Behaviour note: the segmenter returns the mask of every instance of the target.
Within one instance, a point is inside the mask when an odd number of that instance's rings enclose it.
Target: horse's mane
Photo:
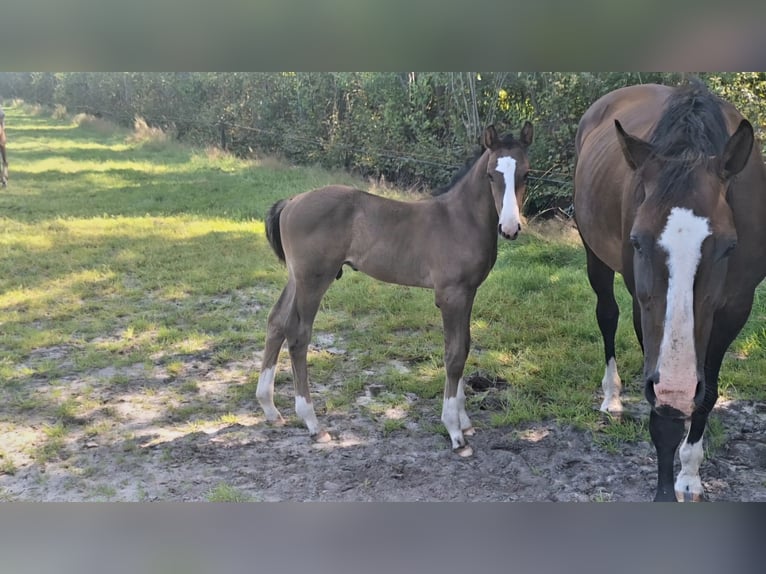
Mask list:
[[[712,156],[721,154],[729,137],[724,116],[721,107],[721,100],[716,96],[698,79],[693,79],[686,84],[678,88],[669,99],[665,110],[658,123],[650,140],[654,155],[661,159],[661,168],[658,178],[658,192],[663,196],[671,195],[675,189],[681,191],[691,188],[693,170]]]
[[[448,192],[473,168],[475,164],[483,154],[485,150],[482,146],[477,146],[473,154],[466,160],[464,164],[455,174],[447,185],[436,189],[432,191],[431,196],[437,196],[442,195]],[[514,145],[520,145],[510,132],[500,138],[501,144],[507,147],[511,147]]]

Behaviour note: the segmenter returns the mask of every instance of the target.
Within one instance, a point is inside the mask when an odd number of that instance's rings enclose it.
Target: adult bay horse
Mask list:
[[[8,178],[8,167],[6,155],[6,137],[4,120],[5,118],[5,114],[1,107],[0,110],[0,159],[2,163],[0,165],[0,184],[2,187],[6,187]]]
[[[266,219],[266,233],[273,250],[288,266],[288,282],[268,317],[266,341],[256,395],[268,421],[279,424],[283,420],[273,401],[275,369],[281,346],[287,340],[295,387],[295,410],[317,442],[330,440],[329,434],[320,428],[309,393],[307,366],[307,349],[320,302],[333,280],[340,277],[343,264],[384,282],[434,289],[436,306],[440,309],[444,327],[446,381],[441,419],[449,433],[453,450],[464,457],[473,453],[464,436],[474,433],[466,410],[462,375],[470,344],[470,317],[476,291],[493,267],[497,254],[497,236],[515,240],[521,228],[520,208],[525,192],[529,164],[526,150],[533,140],[533,126],[527,121],[518,140],[510,134],[500,138],[492,125],[484,131],[481,140],[483,151],[444,193],[418,201],[407,202],[389,199],[344,186],[328,186],[274,203]]]
[[[604,399],[600,410],[619,414],[622,408],[614,342],[619,312],[613,292],[614,272],[620,272],[633,299],[633,325],[644,354],[643,377],[645,395],[651,407],[649,429],[658,457],[658,478],[655,500],[700,500],[704,492],[698,470],[703,458],[702,437],[708,417],[718,397],[718,377],[724,354],[748,319],[756,287],[766,274],[766,170],[750,124],[731,104],[713,95],[698,79],[683,86],[640,85],[618,89],[598,99],[582,117],[576,137],[575,218],[586,250],[588,279],[597,296],[596,316],[604,341],[606,367],[602,383]],[[673,463],[679,444],[680,471],[674,484]]]

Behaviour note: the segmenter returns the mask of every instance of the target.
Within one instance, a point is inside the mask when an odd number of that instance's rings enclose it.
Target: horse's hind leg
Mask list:
[[[257,399],[264,412],[267,421],[277,424],[283,424],[284,420],[274,404],[274,382],[278,357],[285,338],[285,328],[288,320],[294,294],[294,285],[291,278],[271,311],[268,319],[266,341],[256,393]]]
[[[309,390],[307,363],[307,352],[312,333],[314,320],[322,298],[327,289],[336,276],[338,267],[334,267],[332,273],[325,275],[312,275],[310,280],[300,280],[296,281],[295,295],[293,299],[285,332],[293,370],[295,391],[295,412],[305,423],[311,436],[318,442],[326,442],[330,440],[330,435],[320,428],[314,409]]]
[[[602,380],[602,389],[605,396],[600,407],[601,411],[620,415],[623,409],[620,394],[622,387],[622,383],[618,373],[615,356],[615,338],[619,316],[619,309],[614,294],[614,271],[601,261],[586,244],[587,266],[587,272],[590,284],[597,297],[596,317],[603,339],[605,359],[605,371]]]
[[[440,309],[443,320],[445,344],[445,352],[444,357],[446,376],[441,420],[449,433],[453,450],[461,456],[469,457],[473,453],[464,436],[473,434],[473,428],[465,408],[465,400],[463,372],[470,346],[470,317],[476,289],[458,288],[439,289],[436,294],[436,304]]]
[[[8,166],[6,156],[5,145],[3,142],[1,150],[2,159],[2,170],[0,176],[0,182],[2,187],[6,187],[8,179]]]

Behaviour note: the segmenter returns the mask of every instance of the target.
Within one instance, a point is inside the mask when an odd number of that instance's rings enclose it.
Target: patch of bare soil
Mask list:
[[[220,422],[198,428],[176,424],[142,394],[123,394],[108,406],[119,411],[119,428],[93,436],[85,432],[73,432],[60,455],[42,462],[23,454],[24,441],[18,428],[0,428],[0,450],[7,460],[15,461],[14,468],[0,469],[0,498],[7,500],[53,501],[58,500],[205,501],[222,483],[251,500],[269,501],[648,501],[653,497],[656,467],[654,450],[649,442],[604,446],[589,433],[547,421],[518,428],[492,428],[488,422],[493,403],[492,389],[484,383],[485,400],[470,411],[479,432],[470,440],[476,454],[467,460],[452,454],[439,422],[440,401],[412,398],[401,425],[387,429],[366,406],[379,395],[380,388],[360,395],[356,403],[342,413],[326,413],[321,392],[315,393],[318,414],[335,439],[327,444],[313,444],[304,427],[294,424],[274,429],[265,424],[254,400],[233,423]],[[708,499],[714,501],[766,501],[766,403],[739,402],[719,404],[717,415],[724,429],[723,443],[703,464],[701,472]],[[280,384],[276,393],[291,394],[290,384]]]

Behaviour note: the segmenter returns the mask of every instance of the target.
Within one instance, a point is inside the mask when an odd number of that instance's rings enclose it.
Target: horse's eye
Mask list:
[[[492,173],[487,173],[487,177],[490,181],[494,181],[494,178]]]
[[[631,236],[630,239],[631,244],[638,255],[642,254],[642,248],[641,244],[639,240],[636,236]]]

